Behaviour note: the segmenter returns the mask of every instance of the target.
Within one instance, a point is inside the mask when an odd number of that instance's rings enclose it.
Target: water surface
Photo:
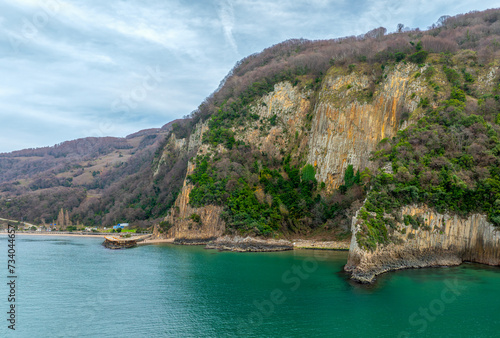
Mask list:
[[[382,275],[374,286],[367,287],[351,283],[342,271],[348,252],[320,251],[299,251],[272,253],[241,253],[219,252],[198,247],[168,245],[139,247],[125,250],[108,250],[101,246],[102,238],[17,236],[17,321],[15,334],[6,329],[7,305],[7,239],[2,235],[0,245],[3,284],[0,288],[2,323],[0,336],[15,337],[218,337],[230,336],[281,337],[495,337],[500,327],[500,269],[473,264],[441,269],[406,270]]]

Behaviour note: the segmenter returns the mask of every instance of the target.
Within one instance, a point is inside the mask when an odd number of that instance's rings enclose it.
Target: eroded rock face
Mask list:
[[[288,152],[297,137],[303,133],[306,122],[306,116],[309,111],[311,103],[308,97],[314,93],[306,90],[302,91],[295,87],[289,82],[284,82],[275,85],[274,91],[264,96],[253,106],[251,110],[253,114],[257,114],[261,119],[257,122],[253,122],[242,128],[235,130],[238,139],[245,141],[256,146],[262,151],[275,158],[281,158],[284,152]],[[265,121],[269,121],[274,115],[275,124],[262,131],[260,127],[267,125]],[[304,141],[300,148],[305,148],[307,142],[307,138],[303,138]]]
[[[325,79],[316,104],[309,142],[309,150],[307,162],[316,166],[318,181],[326,183],[327,191],[332,191],[342,184],[345,170],[350,163],[354,168],[362,170],[366,167],[371,168],[372,164],[369,161],[370,155],[381,139],[394,137],[399,127],[399,116],[404,108],[411,112],[417,107],[418,91],[419,86],[411,76],[415,69],[415,65],[399,65],[392,71],[388,72],[387,77],[377,91],[373,93],[373,98],[363,102],[363,97],[369,90],[371,80],[368,75],[352,74],[348,75],[336,74],[331,70]]]
[[[370,91],[376,76],[368,72],[359,71],[347,74],[333,67],[325,77],[321,89],[316,92],[284,82],[275,85],[274,90],[256,101],[250,109],[251,113],[259,116],[244,124],[232,127],[236,139],[251,144],[264,153],[279,160],[286,154],[299,157],[305,155],[308,163],[315,166],[317,181],[326,183],[326,192],[331,192],[343,183],[343,176],[348,164],[352,164],[355,170],[362,170],[366,167],[374,169],[369,161],[371,154],[380,140],[394,136],[402,125],[399,120],[402,110],[412,112],[416,109],[421,96],[425,94],[425,85],[420,78],[415,78],[414,73],[419,69],[416,65],[399,63],[394,69],[386,70],[370,99],[363,96]],[[211,238],[220,236],[225,230],[225,225],[220,216],[221,207],[207,206],[200,208],[189,207],[189,194],[193,187],[186,181],[168,219],[174,225],[167,235],[171,238]],[[182,147],[189,151],[198,148],[197,155],[208,154],[208,146],[201,143],[204,131],[208,130],[207,122],[199,125],[188,140],[172,140],[177,148]],[[193,213],[201,216],[201,222],[195,223],[189,218]],[[214,151],[219,152],[228,151],[220,143]],[[186,175],[192,174],[194,167],[190,161]]]
[[[329,73],[325,78],[322,88],[318,94],[316,106],[312,109],[311,98],[317,94],[311,90],[301,89],[288,82],[276,84],[273,91],[256,101],[251,110],[252,114],[258,115],[260,119],[250,121],[246,125],[233,128],[236,138],[253,145],[263,152],[278,159],[294,150],[296,154],[307,154],[307,162],[316,166],[318,182],[325,182],[328,191],[332,191],[342,183],[344,171],[348,164],[352,164],[356,170],[369,166],[370,154],[381,139],[394,136],[398,129],[398,114],[405,104],[411,111],[417,104],[406,96],[419,86],[408,80],[415,67],[402,65],[389,72],[381,90],[376,93],[371,103],[360,103],[358,94],[364,91],[373,80],[367,75]],[[196,208],[189,207],[189,197],[192,187],[186,180],[168,219],[174,226],[169,230],[168,237],[189,239],[218,237],[224,233],[225,226],[220,216],[222,208],[215,206]],[[209,148],[201,143],[202,135],[208,128],[207,123],[198,125],[189,140],[172,140],[177,148],[184,147],[187,152],[197,147],[199,155],[206,154]],[[196,223],[189,218],[193,213],[200,216],[202,222]],[[194,164],[189,162],[187,176],[193,172]],[[220,152],[227,151],[220,144],[215,151]]]
[[[181,241],[190,242],[194,241],[198,244],[205,244],[209,241],[222,235],[225,230],[225,224],[221,217],[222,207],[211,205],[204,206],[199,208],[195,208],[189,205],[189,195],[194,186],[185,180],[181,191],[167,219],[174,226],[168,231],[167,238],[174,238]],[[189,161],[186,177],[192,173],[194,169],[194,164]],[[200,215],[200,222],[195,222],[191,217],[192,214]]]
[[[301,133],[306,120],[306,116],[310,106],[310,102],[307,98],[307,92],[302,92],[287,81],[276,85],[274,91],[259,99],[252,108],[252,113],[259,115],[260,119],[234,129],[236,138],[254,145],[262,151],[274,157],[281,157],[283,150],[287,150],[293,142],[296,133]],[[177,243],[190,244],[204,244],[223,235],[225,231],[225,224],[221,217],[222,206],[208,205],[199,208],[195,208],[189,205],[189,195],[194,186],[185,179],[182,189],[167,219],[174,226],[164,235],[168,238],[175,238]],[[197,125],[189,140],[172,140],[177,147],[183,147],[188,151],[197,148],[197,155],[206,155],[209,147],[201,142],[203,135],[208,129],[208,123]],[[190,161],[187,169],[186,178],[193,173],[195,167],[194,163]],[[200,215],[200,221],[196,222],[191,219],[192,214]],[[274,115],[276,119],[276,124],[270,126],[268,121]],[[220,153],[227,151],[221,144],[215,150]],[[303,138],[305,140],[301,146],[305,148],[307,139]],[[264,132],[261,127],[267,127]]]
[[[353,236],[350,248],[348,262],[344,270],[352,272],[352,279],[365,283],[372,283],[377,275],[386,272],[400,269],[458,265],[465,261],[481,263],[491,265],[500,265],[500,232],[490,223],[484,215],[474,214],[466,218],[438,213],[428,207],[411,205],[401,209],[402,215],[410,215],[423,218],[423,224],[417,229],[401,224],[397,224],[398,230],[394,234],[395,238],[393,243],[383,246],[379,245],[376,250],[370,251],[360,248],[355,237],[362,223],[357,218],[353,218],[352,227]]]

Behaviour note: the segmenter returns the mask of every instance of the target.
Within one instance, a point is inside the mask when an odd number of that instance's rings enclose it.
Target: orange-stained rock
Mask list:
[[[380,140],[394,136],[399,128],[398,118],[404,106],[410,110],[416,108],[416,103],[408,98],[413,91],[408,87],[409,82],[414,80],[412,76],[416,66],[411,65],[402,65],[389,72],[387,78],[374,93],[373,98],[369,103],[361,103],[358,99],[368,87],[370,80],[368,76],[359,74],[341,75],[329,73],[326,77],[315,108],[309,144],[307,162],[317,164],[317,173],[316,178],[321,182],[325,182],[327,191],[332,191],[342,184],[345,170],[350,163],[356,169],[373,168],[369,161],[370,155]]]

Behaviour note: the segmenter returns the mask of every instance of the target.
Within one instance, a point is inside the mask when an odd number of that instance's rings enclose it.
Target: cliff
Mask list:
[[[222,235],[225,229],[225,225],[220,216],[222,208],[219,206],[209,205],[199,208],[195,208],[189,205],[189,194],[194,186],[188,182],[187,177],[192,174],[195,167],[194,162],[190,161],[187,164],[186,175],[184,179],[182,187],[178,196],[166,219],[169,223],[175,225],[169,229],[165,237],[168,238],[173,238],[180,242],[186,243],[201,244],[218,237]],[[202,145],[202,138],[204,133],[208,128],[206,123],[199,123],[188,138],[177,139],[173,134],[168,143],[174,144],[174,148],[190,154],[203,154],[207,152],[207,146]],[[163,153],[157,170],[161,167],[164,158],[169,157],[170,151],[167,146]],[[193,215],[199,216],[199,219],[193,219]]]
[[[221,217],[222,207],[218,206],[210,205],[199,208],[194,208],[189,205],[189,193],[191,192],[192,186],[185,181],[181,191],[167,219],[173,224],[166,237],[175,239],[179,242],[203,244],[222,235],[225,230],[225,224]],[[193,220],[192,215],[199,215],[199,220]]]
[[[390,271],[412,268],[458,265],[466,261],[494,265],[500,265],[500,233],[496,227],[489,223],[484,215],[474,214],[464,218],[454,215],[438,213],[426,206],[409,205],[401,209],[402,216],[407,215],[420,218],[424,221],[416,227],[402,223],[397,223],[393,236],[392,243],[385,245],[380,245],[372,251],[361,248],[358,243],[357,236],[362,223],[357,217],[353,217],[352,228],[353,235],[350,248],[348,261],[345,270],[352,273],[352,279],[364,283],[372,283],[377,275]]]
[[[320,195],[326,199],[338,192],[338,188],[344,184],[346,170],[349,165],[360,172],[365,169],[377,175],[379,166],[387,165],[387,161],[371,161],[373,154],[377,152],[381,141],[389,142],[400,137],[398,132],[407,130],[409,126],[414,126],[431,109],[437,108],[441,99],[447,102],[453,87],[449,80],[446,66],[437,68],[441,60],[437,55],[432,55],[428,64],[400,63],[384,66],[382,72],[372,65],[362,64],[349,70],[344,67],[332,66],[322,78],[319,86],[313,86],[309,78],[295,85],[288,81],[277,82],[271,91],[255,99],[247,108],[251,117],[228,123],[227,119],[221,122],[228,128],[224,133],[233,136],[238,148],[229,146],[222,140],[214,143],[203,141],[206,133],[223,132],[214,124],[210,125],[210,120],[196,126],[189,139],[173,139],[176,148],[192,151],[195,155],[189,163],[183,186],[167,219],[172,225],[167,237],[185,240],[205,242],[229,232],[234,234],[234,226],[228,227],[222,216],[226,206],[222,201],[227,201],[230,197],[228,185],[239,187],[249,184],[260,206],[267,204],[281,214],[281,228],[268,229],[265,220],[258,220],[258,213],[250,218],[247,211],[241,214],[247,219],[242,224],[241,234],[252,232],[257,235],[273,231],[281,232],[303,228],[309,229],[315,222],[324,224],[329,216],[328,211],[313,211],[320,216],[315,220],[307,214],[299,219],[289,220],[291,208],[304,208],[298,205],[287,205],[282,202],[290,197],[291,203],[298,197],[279,193],[273,196],[270,186],[265,187],[265,182],[273,176],[274,184],[278,184],[277,175],[263,174],[262,170],[271,165],[283,172],[285,158],[300,165],[309,164],[314,168],[315,179],[321,186]],[[190,195],[200,184],[187,178],[197,171],[195,158],[208,157],[208,168],[206,173],[215,183],[224,181],[225,187],[201,186],[213,195],[212,200],[193,207]],[[473,84],[477,91],[483,93],[493,85],[497,67],[474,67],[478,80]],[[455,59],[464,59],[472,65],[476,61],[468,52],[462,52]],[[405,174],[406,166],[400,168],[396,177],[408,181],[414,176]],[[229,210],[238,213],[249,204],[245,202]],[[282,180],[290,180],[294,174],[286,170]],[[432,105],[425,103],[431,95],[434,101]],[[302,188],[298,184],[296,188],[300,195]],[[344,217],[353,215],[345,212]],[[168,150],[161,157],[167,156]],[[306,198],[302,203],[309,203]]]
[[[285,154],[292,154],[297,158],[301,158],[316,168],[316,180],[326,183],[326,192],[332,192],[342,183],[344,172],[349,163],[358,169],[375,166],[369,162],[370,154],[381,139],[394,136],[400,124],[399,120],[402,110],[416,108],[419,95],[411,95],[425,89],[411,76],[419,68],[414,65],[405,65],[401,64],[387,70],[386,77],[382,80],[370,102],[360,100],[360,93],[366,92],[374,80],[374,76],[363,75],[363,69],[349,73],[341,71],[338,67],[332,67],[323,80],[321,87],[314,91],[306,87],[294,86],[289,82],[280,82],[274,86],[274,90],[258,99],[249,109],[256,118],[242,125],[232,127],[236,140],[249,143],[267,156],[282,161]],[[174,238],[204,241],[222,235],[225,231],[225,225],[221,217],[222,207],[211,205],[195,208],[191,207],[189,196],[193,188],[192,184],[185,180],[181,191],[170,214],[167,219],[173,226],[167,235]],[[200,141],[196,144],[198,157],[210,153],[210,147]],[[199,141],[208,128],[204,125],[196,128],[194,133]],[[214,150],[217,155],[225,156],[229,150],[219,144]],[[193,173],[195,166],[192,160],[188,166],[186,177]],[[192,145],[194,140],[176,140],[182,146]],[[191,218],[192,215],[199,215],[201,220],[195,223]],[[270,118],[277,122],[269,124]]]
[[[343,183],[344,173],[348,163],[359,169],[369,168],[375,169],[374,164],[369,161],[370,154],[382,139],[394,137],[400,125],[400,117],[403,110],[414,111],[421,96],[414,94],[425,91],[425,86],[412,76],[419,68],[413,64],[399,64],[392,70],[386,71],[384,80],[377,86],[376,90],[372,89],[374,75],[365,75],[373,69],[354,70],[350,74],[336,67],[332,67],[325,78],[321,89],[319,93],[312,123],[307,161],[317,168],[317,180],[325,182],[328,192],[336,189]]]
[[[287,82],[276,84],[273,91],[259,99],[255,104],[250,107],[252,113],[259,117],[259,119],[233,129],[236,138],[258,146],[259,150],[274,157],[282,157],[282,153],[290,151],[290,147],[305,148],[307,138],[296,138],[294,133],[302,133],[306,120],[306,116],[310,108],[310,102],[307,98],[311,93],[307,90],[301,90]],[[186,177],[181,190],[169,215],[166,220],[173,225],[166,235],[167,238],[175,238],[177,242],[187,243],[204,244],[223,235],[226,229],[226,225],[221,216],[224,207],[215,205],[207,205],[197,208],[190,205],[190,194],[194,185],[188,181],[188,176],[192,174],[196,167],[193,161],[188,162]],[[176,144],[188,150],[197,149],[196,156],[203,156],[209,154],[211,149],[207,144],[202,144],[203,135],[208,129],[207,123],[196,126],[189,140],[175,140]],[[214,152],[223,156],[227,153],[228,149],[220,145],[214,148]],[[273,125],[267,123],[271,117],[280,122]],[[168,156],[168,150],[161,156]],[[199,216],[199,221],[192,220]]]

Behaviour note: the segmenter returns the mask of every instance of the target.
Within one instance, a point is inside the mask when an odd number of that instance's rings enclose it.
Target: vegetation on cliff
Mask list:
[[[440,213],[453,213],[465,216],[474,212],[485,213],[493,224],[500,226],[500,122],[499,118],[500,104],[500,72],[490,74],[491,83],[488,87],[474,85],[483,67],[477,63],[477,54],[470,51],[453,56],[445,53],[425,70],[433,69],[427,80],[427,84],[432,86],[434,77],[442,72],[449,83],[438,90],[447,93],[446,99],[435,103],[432,98],[428,98],[422,117],[417,120],[391,140],[383,140],[373,158],[382,167],[389,162],[392,171],[381,170],[372,178],[370,191],[359,217],[364,221],[364,226],[358,234],[358,242],[362,247],[373,249],[377,244],[391,241],[390,234],[397,222],[411,222],[415,227],[421,222],[411,219],[402,220],[398,212],[401,207],[409,204],[422,203],[430,206]]]
[[[470,14],[442,20],[439,26],[426,32],[412,32],[385,36],[381,29],[360,38],[329,44],[315,44],[315,56],[322,61],[311,66],[312,55],[308,42],[296,41],[307,67],[296,73],[296,59],[290,51],[285,58],[287,67],[269,68],[266,63],[258,65],[254,60],[269,53],[282,54],[292,42],[277,46],[239,64],[222,89],[201,106],[198,113],[201,117],[207,105],[215,106],[236,77],[244,84],[247,73],[240,70],[248,64],[255,65],[249,72],[260,72],[263,79],[250,85],[245,90],[235,86],[230,92],[240,92],[240,97],[230,99],[231,106],[225,100],[209,120],[210,129],[203,139],[214,149],[212,155],[196,158],[196,170],[189,178],[194,187],[190,195],[190,204],[196,207],[213,204],[225,206],[224,218],[230,228],[262,234],[286,231],[298,231],[320,227],[340,211],[348,218],[346,211],[353,202],[360,200],[369,186],[370,194],[360,217],[365,220],[363,231],[358,234],[361,245],[368,248],[390,241],[391,227],[399,220],[418,227],[419,220],[388,215],[403,205],[414,203],[426,203],[441,211],[446,210],[466,214],[474,211],[487,212],[492,222],[500,221],[496,192],[497,139],[496,113],[498,109],[498,74],[485,74],[491,67],[498,46],[485,45],[485,39],[490,39],[492,32],[500,33],[497,27],[498,11],[489,11],[479,14]],[[380,169],[390,163],[393,169],[389,172],[380,170],[372,175],[365,170],[362,183],[359,167],[354,186],[349,183],[355,175],[346,171],[345,184],[332,194],[321,190],[322,183],[304,180],[304,171],[316,169],[304,162],[304,154],[292,147],[284,149],[283,156],[271,157],[234,136],[238,127],[260,116],[249,113],[254,100],[272,90],[273,84],[283,78],[295,84],[306,85],[302,75],[309,74],[308,84],[316,84],[332,65],[346,73],[359,69],[366,74],[372,74],[371,90],[354,99],[363,101],[370,100],[387,73],[395,64],[408,62],[418,65],[413,77],[422,79],[423,92],[416,112],[400,112],[400,120],[408,120],[408,127],[400,131],[394,139],[381,141],[380,150],[372,157]],[[340,42],[354,48],[340,57],[335,55],[340,49]],[[228,148],[228,152],[214,151],[218,145]],[[485,84],[488,76],[497,82]],[[327,50],[331,58],[320,57]]]
[[[351,204],[362,197],[359,174],[355,175],[351,165],[342,191],[325,198],[321,193],[321,188],[315,178],[315,169],[311,164],[292,165],[290,154],[280,162],[246,146],[240,147],[222,155],[198,157],[195,162],[196,168],[187,181],[195,186],[190,193],[190,204],[196,208],[211,204],[225,206],[223,216],[228,227],[243,233],[253,232],[258,235],[268,235],[279,232],[302,232],[324,226],[327,220],[346,218],[346,211]]]

